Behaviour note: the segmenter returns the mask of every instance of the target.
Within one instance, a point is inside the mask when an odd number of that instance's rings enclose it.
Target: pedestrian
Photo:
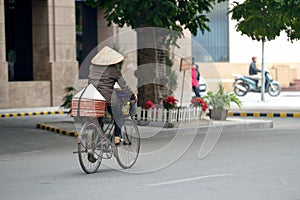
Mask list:
[[[120,102],[117,95],[116,90],[114,90],[114,86],[116,83],[120,86],[122,93],[123,98],[129,100],[134,100],[136,103],[136,97],[127,84],[124,78],[121,73],[120,69],[124,60],[124,56],[118,52],[107,46],[103,47],[91,61],[91,65],[89,71],[89,77],[88,82],[94,85],[103,97],[105,98],[107,106],[107,110],[109,114],[113,116],[115,121],[114,142],[117,146],[120,143],[121,129],[124,120],[124,116],[122,112],[122,108],[123,102]]]
[[[194,58],[192,58],[192,72],[191,70],[192,76],[192,88],[194,92],[196,97],[201,97],[200,92],[199,86],[200,74],[198,70],[198,66],[195,62]]]

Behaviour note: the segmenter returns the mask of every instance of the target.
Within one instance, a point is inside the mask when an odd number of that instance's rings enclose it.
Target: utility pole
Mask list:
[[[262,62],[261,77],[261,101],[264,102],[265,100],[265,76],[264,61],[264,48],[265,38],[263,38],[262,41]]]

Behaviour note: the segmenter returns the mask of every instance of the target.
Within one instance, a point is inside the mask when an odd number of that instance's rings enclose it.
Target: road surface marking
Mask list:
[[[186,182],[198,180],[210,178],[221,177],[228,176],[232,176],[232,174],[214,174],[216,175],[211,175],[201,176],[190,178],[181,179],[170,181],[163,182],[157,183],[148,184],[148,186],[155,186],[168,185],[173,184]]]

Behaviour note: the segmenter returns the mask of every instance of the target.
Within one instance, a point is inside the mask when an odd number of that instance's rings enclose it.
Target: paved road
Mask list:
[[[65,116],[44,116],[44,118],[36,117],[0,119],[0,195],[1,199],[46,199],[98,199],[217,199],[279,199],[300,199],[300,159],[299,155],[300,149],[299,119],[275,119],[275,129],[255,130],[236,132],[223,132],[212,152],[203,159],[199,159],[199,150],[204,138],[205,134],[200,134],[193,138],[189,136],[181,136],[175,139],[170,137],[163,137],[159,139],[146,139],[142,141],[142,155],[134,167],[128,171],[121,171],[114,160],[105,161],[98,174],[86,175],[81,171],[77,158],[72,152],[75,148],[75,138],[54,134],[46,131],[33,128],[36,123],[42,120],[63,120]],[[186,145],[188,147],[183,151],[181,147]],[[186,141],[193,141],[189,146]]]

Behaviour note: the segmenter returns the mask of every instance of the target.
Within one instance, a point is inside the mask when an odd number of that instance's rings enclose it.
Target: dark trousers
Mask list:
[[[199,87],[192,86],[192,88],[197,98],[198,97],[202,97],[200,95],[200,91]]]
[[[107,105],[107,111],[108,111],[110,115],[114,117],[115,133],[114,132],[115,136],[116,136],[120,137],[121,135],[121,127],[123,126],[124,122],[124,117],[122,111],[122,107],[120,106],[115,106]]]

